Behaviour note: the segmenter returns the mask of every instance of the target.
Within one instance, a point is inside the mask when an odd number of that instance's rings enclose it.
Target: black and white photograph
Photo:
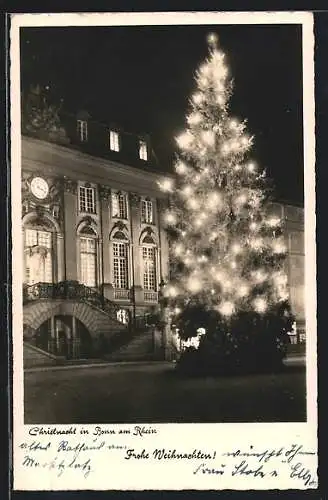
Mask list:
[[[301,26],[234,26],[102,27],[27,28],[21,30],[22,150],[22,185],[24,365],[25,372],[25,423],[64,423],[153,421],[157,422],[298,421],[306,420],[305,361],[306,332],[304,298],[304,204]]]
[[[306,295],[315,280],[315,261],[307,265],[308,254],[315,246],[314,231],[306,226],[307,212],[316,209],[310,197],[313,165],[308,165],[304,113],[304,44],[303,23],[249,22],[224,22],[118,25],[53,25],[21,26],[19,30],[20,171],[21,193],[20,254],[12,258],[21,272],[21,353],[23,380],[23,422],[29,426],[117,424],[133,424],[147,432],[145,424],[307,423],[308,416],[307,362],[317,334],[312,328],[315,301],[307,303]]]

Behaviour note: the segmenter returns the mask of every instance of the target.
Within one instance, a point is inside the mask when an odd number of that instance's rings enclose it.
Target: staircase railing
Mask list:
[[[106,298],[95,289],[85,286],[85,285],[75,281],[63,281],[58,283],[42,283],[42,282],[30,285],[24,285],[23,290],[23,302],[24,304],[34,300],[45,299],[66,299],[83,301],[93,305],[103,310],[113,319],[120,321],[117,316],[117,313],[120,308],[118,305]]]

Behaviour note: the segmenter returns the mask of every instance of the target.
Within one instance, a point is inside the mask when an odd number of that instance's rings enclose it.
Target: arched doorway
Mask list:
[[[63,357],[67,359],[87,359],[93,357],[93,342],[90,333],[83,323],[74,316],[66,315],[58,315],[46,320],[35,332],[34,341],[34,345],[39,348],[57,356]]]
[[[51,329],[51,320],[49,319],[42,323],[35,331],[34,343],[36,347],[45,351],[50,352],[52,351],[50,343],[51,337],[50,333]]]

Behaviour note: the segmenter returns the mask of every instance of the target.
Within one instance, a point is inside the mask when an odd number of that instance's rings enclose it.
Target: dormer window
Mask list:
[[[88,139],[88,122],[85,120],[77,120],[77,135],[81,143],[82,142],[86,142]]]
[[[120,145],[119,134],[117,131],[111,130],[109,132],[109,146],[111,151],[119,152],[120,148]]]
[[[145,140],[139,140],[139,158],[142,160],[147,161],[148,159],[148,157],[147,144]]]

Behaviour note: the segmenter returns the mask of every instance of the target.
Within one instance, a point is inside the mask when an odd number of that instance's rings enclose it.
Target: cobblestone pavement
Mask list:
[[[171,422],[251,422],[304,421],[306,417],[306,405],[305,370],[298,362],[287,367],[284,373],[277,374],[255,375],[230,377],[184,378],[176,373],[173,364],[166,363],[146,364],[130,364],[126,363],[91,367],[85,366],[71,369],[43,370],[25,373],[25,424],[78,423],[109,423],[120,422],[133,423],[146,422],[150,423]]]

